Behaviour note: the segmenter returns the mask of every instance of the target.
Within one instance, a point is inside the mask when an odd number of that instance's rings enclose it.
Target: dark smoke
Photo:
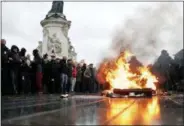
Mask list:
[[[183,35],[183,24],[182,9],[177,5],[181,3],[172,2],[166,3],[168,2],[164,2],[162,3],[157,3],[153,5],[145,7],[146,8],[139,8],[132,17],[128,18],[125,22],[115,33],[114,38],[113,36],[111,47],[110,45],[109,53],[107,57],[116,56],[118,55],[121,49],[126,48],[124,49],[128,49],[134,54],[135,54],[140,61],[145,64],[153,63],[153,62],[159,55],[162,49],[166,49],[170,53],[175,53],[181,49],[182,49]]]

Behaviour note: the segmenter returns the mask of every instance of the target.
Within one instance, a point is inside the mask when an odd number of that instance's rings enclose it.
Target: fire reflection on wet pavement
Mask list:
[[[61,99],[56,95],[50,96],[45,95],[38,97],[34,96],[25,98],[24,97],[14,98],[2,98],[2,106],[1,110],[2,114],[2,125],[8,124],[25,125],[65,125],[63,124],[72,125],[133,125],[161,125],[165,124],[174,125],[183,125],[183,107],[181,104],[179,105],[165,97],[142,98],[108,98],[99,96],[89,95],[88,96],[82,95],[78,95],[71,97],[67,99]]]

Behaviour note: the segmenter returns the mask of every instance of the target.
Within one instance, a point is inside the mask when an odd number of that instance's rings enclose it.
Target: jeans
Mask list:
[[[18,79],[17,81],[18,76],[18,72],[17,71],[13,71],[13,69],[10,73],[12,83],[13,87],[13,91],[15,91],[12,93],[17,94],[18,92],[18,88],[17,90],[18,86]]]
[[[62,72],[60,78],[61,76],[61,92],[62,94],[66,94],[67,88],[68,78],[67,74],[64,74]]]
[[[75,88],[76,82],[76,78],[73,78],[72,76],[71,81],[71,92],[73,92]]]

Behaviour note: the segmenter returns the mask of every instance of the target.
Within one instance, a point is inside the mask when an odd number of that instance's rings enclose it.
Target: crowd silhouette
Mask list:
[[[100,87],[95,77],[95,69],[92,63],[88,65],[84,63],[77,63],[71,59],[67,59],[67,57],[64,57],[61,59],[56,58],[53,54],[50,59],[46,53],[42,58],[37,49],[33,50],[33,55],[34,57],[32,61],[30,58],[30,54],[26,55],[26,51],[25,47],[20,50],[16,45],[12,45],[10,50],[6,45],[6,40],[2,38],[1,43],[1,61],[2,67],[1,65],[2,81],[2,95],[11,95],[34,94],[40,94],[44,93],[51,94],[56,94],[56,93],[65,95],[67,94],[76,92],[81,93],[96,93],[100,91]]]

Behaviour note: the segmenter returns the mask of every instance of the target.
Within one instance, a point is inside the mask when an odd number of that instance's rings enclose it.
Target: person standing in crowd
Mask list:
[[[57,76],[59,69],[58,71],[57,64],[55,59],[55,55],[52,55],[51,58],[51,60],[49,64],[50,64],[50,69],[49,73],[50,73],[49,85],[48,89],[50,90],[48,90],[50,94],[54,94],[56,91],[56,84]]]
[[[27,69],[28,73],[27,71],[28,75],[26,76],[27,80],[26,78],[27,82],[26,81],[27,84],[26,89],[28,94],[32,93],[31,92],[31,84],[32,86],[31,77],[31,68],[32,70],[31,66],[31,62],[32,62],[29,54],[27,54],[26,59]]]
[[[19,91],[23,94],[27,94],[28,92],[28,86],[29,88],[27,81],[28,83],[28,77],[29,67],[27,63],[26,62],[26,58],[25,53],[26,55],[26,49],[24,48],[22,48],[19,54],[20,57],[22,61],[21,63],[20,70],[20,90],[22,91]]]
[[[26,62],[29,67],[31,64],[31,59],[30,54],[27,54],[26,58]]]
[[[34,58],[33,63],[35,65],[35,69],[36,81],[36,85],[37,91],[40,95],[42,92],[42,60],[37,49],[35,49],[34,51],[33,49],[33,54]]]
[[[73,61],[70,59],[69,58],[67,62],[68,70],[68,78],[67,91],[68,93],[71,92],[72,80],[72,75]]]
[[[11,52],[9,57],[10,65],[10,74],[13,87],[13,92],[14,94],[18,94],[19,92],[17,91],[21,91],[17,88],[19,88],[18,85],[18,77],[19,77],[18,75],[20,67],[21,62],[22,62],[19,56],[19,50],[17,46],[13,45],[11,48]]]
[[[81,69],[81,81],[82,81],[81,85],[81,89],[84,94],[85,91],[85,80],[84,73],[87,67],[88,66],[84,63]]]
[[[84,73],[84,82],[83,80],[84,85],[82,85],[86,87],[84,87],[85,89],[84,88],[85,92],[86,93],[91,93],[90,87],[91,85],[91,75],[92,77],[90,69],[90,64],[86,69]]]
[[[81,82],[82,77],[80,76],[82,76],[81,65],[79,63],[77,66],[77,71],[76,82],[76,86],[75,91],[78,92],[82,92],[82,91],[81,88],[82,90],[81,84],[82,86],[82,80]]]
[[[2,39],[1,40],[1,72],[2,76],[0,77],[2,77],[1,82],[2,89],[1,92],[2,90],[2,95],[10,94],[11,93],[9,88],[12,86],[8,84],[10,84],[9,81],[9,61],[8,56],[9,58],[9,52],[10,52],[8,48],[6,46],[6,40]]]
[[[94,67],[95,77],[96,90],[96,94],[97,93],[101,91],[101,84],[98,82],[97,77],[97,71],[96,67]]]
[[[56,84],[56,88],[55,92],[58,93],[62,92],[61,91],[61,89],[60,82],[61,82],[60,77],[60,69],[59,71],[60,67],[60,59],[58,58],[56,58],[56,67],[57,71],[56,76],[56,82],[55,80]]]
[[[91,65],[90,63],[89,68],[91,75],[90,80],[91,78],[90,83],[91,81],[90,86],[90,90],[93,94],[94,93],[96,92],[96,88],[95,77],[95,71],[92,63]]]
[[[71,82],[72,80],[71,84],[72,82],[71,88],[71,92],[75,92],[74,91],[76,83],[77,69],[76,64],[77,63],[73,62],[72,71],[72,76],[71,80],[72,78]]]
[[[61,83],[61,90],[62,88],[61,93],[61,97],[66,97],[69,95],[65,92],[67,92],[67,88],[68,78],[67,72],[68,74],[67,60],[66,56],[65,58],[64,56],[60,63],[60,71],[61,75],[60,73]]]
[[[48,86],[49,88],[49,80],[50,76],[48,75],[50,75],[49,70],[50,69],[49,66],[49,62],[48,55],[46,54],[44,54],[43,59],[43,85],[44,93],[48,93],[48,88],[49,90]]]

